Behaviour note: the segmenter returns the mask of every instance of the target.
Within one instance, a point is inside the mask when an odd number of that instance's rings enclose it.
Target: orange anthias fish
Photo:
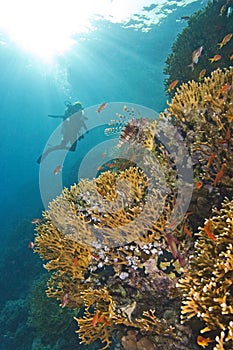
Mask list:
[[[228,126],[226,133],[225,138],[221,140],[218,141],[218,144],[224,144],[229,142],[231,137],[231,130]]]
[[[94,328],[98,322],[99,316],[99,310],[97,310],[95,315],[94,316],[92,320],[92,323],[91,323]]]
[[[209,168],[213,162],[213,161],[215,157],[215,153],[213,152],[211,153],[206,166],[208,167],[206,168]]]
[[[58,167],[57,165],[53,171],[54,175],[57,175],[60,171],[62,168],[61,164],[60,166],[59,164]]]
[[[228,58],[231,60],[233,60],[233,54]]]
[[[192,63],[189,65],[192,69],[193,72],[194,68],[194,64],[197,64],[202,52],[203,48],[203,46],[202,46],[198,48],[193,51],[192,56]]]
[[[216,240],[216,238],[211,231],[211,223],[209,219],[208,221],[204,226],[204,232],[206,233],[208,237],[214,241]]]
[[[187,225],[185,223],[184,228],[184,232],[190,237],[192,237],[192,234]]]
[[[206,69],[202,69],[199,74],[198,79],[201,80],[202,80],[206,73]]]
[[[203,183],[200,179],[196,184],[196,186],[195,184],[196,189],[201,189],[203,187]]]
[[[198,335],[197,340],[197,344],[203,347],[204,349],[207,345],[208,346],[209,343],[213,341],[214,340],[209,339],[211,338],[206,338],[200,335]]]
[[[107,103],[105,102],[103,103],[98,107],[97,112],[99,113],[105,109],[107,105]]]
[[[211,58],[209,58],[210,62],[212,63],[220,60],[222,57],[223,56],[217,54]]]
[[[228,122],[232,122],[233,120],[233,115],[229,116],[226,116],[226,117],[228,120]]]
[[[222,48],[222,46],[226,45],[231,39],[233,35],[232,33],[227,34],[225,37],[224,37],[220,43],[217,44],[221,47],[219,48]]]
[[[213,186],[216,186],[220,181],[224,173],[226,167],[226,163],[223,163],[220,170],[219,171],[216,175],[215,179],[213,183]]]
[[[179,81],[180,80],[175,80],[171,82],[167,90],[169,92],[173,89],[175,88]]]
[[[227,84],[224,84],[220,90],[221,94],[222,93],[228,92],[231,88],[231,84],[229,83],[225,83]]]

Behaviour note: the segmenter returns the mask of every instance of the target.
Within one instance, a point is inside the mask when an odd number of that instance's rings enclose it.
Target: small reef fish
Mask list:
[[[220,90],[221,94],[222,93],[228,92],[231,88],[231,84],[229,83],[225,83],[227,84],[224,84]]]
[[[204,226],[204,232],[206,233],[208,237],[214,241],[216,240],[216,238],[211,231],[211,223],[209,219],[208,221]]]
[[[188,66],[192,68],[192,72],[194,69],[194,64],[197,64],[202,52],[203,48],[203,46],[201,46],[199,47],[193,51],[192,56],[192,63]]]
[[[178,258],[179,252],[177,246],[179,242],[178,241],[172,234],[168,233],[166,235],[168,245],[169,245],[172,255],[175,259]]]
[[[65,293],[62,297],[61,299],[61,303],[60,305],[63,309],[70,301],[69,293]]]
[[[211,153],[206,166],[207,166],[208,169],[211,165],[215,157],[215,153],[213,152]]]
[[[62,167],[63,166],[59,165],[55,167],[53,171],[54,175],[56,175],[61,171]]]
[[[213,186],[216,186],[220,181],[224,173],[226,167],[226,163],[223,163],[220,170],[219,171],[216,175],[215,179],[213,183]]]
[[[190,237],[192,237],[192,234],[187,225],[185,223],[184,228],[184,232]]]
[[[99,113],[105,109],[107,105],[107,103],[105,102],[103,103],[98,107],[97,112]]]
[[[228,19],[232,14],[233,12],[233,8],[230,6],[229,5],[227,12],[227,15],[226,15]]]
[[[183,20],[188,21],[190,18],[190,16],[181,16],[180,19]]]
[[[231,134],[231,130],[228,126],[228,128],[226,132],[225,139],[225,140],[227,144],[230,140]]]
[[[211,58],[209,58],[209,60],[211,63],[219,61],[222,57],[223,56],[217,54],[215,55]]]
[[[200,335],[198,335],[197,340],[197,344],[204,348],[207,346],[208,346],[209,343],[213,341],[214,340],[209,339],[211,338],[206,338]]]
[[[35,242],[30,241],[28,244],[28,248],[30,249],[34,249],[35,244],[33,243]]]
[[[104,314],[102,314],[99,318],[99,311],[98,309],[92,320],[92,326],[94,327],[98,324],[96,323],[100,323],[104,322],[107,326],[110,326],[110,324],[106,318]]]
[[[78,265],[78,258],[76,256],[73,261],[73,265],[76,266]]]
[[[198,79],[198,80],[202,80],[206,73],[206,69],[202,69],[199,74]]]
[[[230,140],[231,134],[231,130],[228,126],[226,133],[225,138],[221,140],[218,141],[218,144],[224,144],[229,142]]]
[[[231,116],[226,116],[226,117],[228,120],[228,122],[232,122],[233,120],[233,115]]]
[[[31,221],[32,224],[38,224],[41,220],[42,219],[37,218],[33,218]]]
[[[203,187],[203,183],[200,179],[196,184],[195,188],[196,186],[196,189],[201,189]]]
[[[169,92],[173,89],[175,88],[179,81],[177,80],[175,80],[171,82],[167,90]]]
[[[233,35],[232,33],[227,34],[225,37],[224,37],[220,43],[218,43],[220,49],[230,41]]]
[[[232,59],[233,61],[233,54],[229,57],[231,61]]]
[[[92,323],[91,323],[94,328],[98,322],[99,316],[99,310],[97,310],[95,315],[94,316],[92,320]]]

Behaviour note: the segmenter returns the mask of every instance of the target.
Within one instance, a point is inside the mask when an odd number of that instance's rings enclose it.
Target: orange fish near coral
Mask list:
[[[169,92],[173,89],[175,88],[179,81],[180,80],[175,80],[171,82],[167,90]]]
[[[215,153],[213,152],[211,153],[206,166],[207,166],[208,169],[211,165],[215,157]]]
[[[202,80],[206,73],[206,69],[202,69],[199,74],[198,79],[198,80]]]
[[[228,58],[231,60],[233,60],[233,54]]]
[[[98,322],[99,316],[99,310],[97,310],[95,315],[94,316],[92,320],[92,326],[95,327]]]
[[[192,63],[188,66],[192,68],[192,72],[194,69],[194,64],[197,64],[202,52],[203,48],[203,46],[199,47],[193,51],[192,56]]]
[[[187,225],[185,223],[184,228],[184,232],[190,237],[192,237],[192,234]]]
[[[217,54],[211,58],[209,58],[209,60],[211,63],[219,61],[222,57],[223,56]]]
[[[78,266],[78,258],[76,256],[73,261],[73,265],[76,266]]]
[[[214,241],[216,240],[216,238],[211,231],[211,223],[209,219],[208,221],[204,226],[204,232],[206,233],[208,237]]]
[[[203,187],[203,183],[200,179],[196,184],[195,188],[196,186],[196,189],[201,189]]]
[[[228,120],[228,122],[232,122],[233,120],[233,116],[226,116],[226,117]]]
[[[59,164],[58,167],[57,165],[53,171],[54,175],[57,175],[60,171],[62,168],[61,164],[60,166]]]
[[[231,130],[228,126],[227,132],[226,130],[225,141],[228,142],[230,141],[231,134]]]
[[[216,175],[215,179],[213,183],[213,186],[216,186],[220,181],[224,173],[226,167],[226,163],[223,163],[220,170],[219,171]]]
[[[206,338],[200,335],[198,335],[197,340],[197,344],[203,347],[204,349],[207,345],[208,346],[209,343],[213,341],[214,340],[209,339],[211,338]]]
[[[98,107],[97,112],[99,113],[105,109],[107,105],[107,103],[105,102],[103,103]]]
[[[232,33],[227,34],[222,40],[220,44],[219,42],[218,44],[220,47],[220,49],[230,41],[233,35]]]
[[[227,83],[223,85],[220,91],[222,93],[228,92],[231,88],[231,84],[229,83]]]
[[[231,130],[228,126],[226,133],[225,138],[221,140],[218,141],[218,144],[224,144],[229,142],[230,140],[231,134]]]

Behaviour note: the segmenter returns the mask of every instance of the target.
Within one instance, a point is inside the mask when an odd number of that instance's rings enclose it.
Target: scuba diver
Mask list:
[[[72,104],[70,101],[65,101],[66,109],[64,115],[47,115],[50,117],[55,118],[59,118],[63,119],[61,130],[62,137],[60,145],[51,146],[37,159],[37,163],[41,163],[45,158],[48,154],[56,150],[68,150],[74,152],[76,149],[77,144],[77,140],[83,138],[80,131],[83,127],[87,132],[87,127],[85,123],[86,118],[84,115],[83,108],[80,102],[76,102]]]

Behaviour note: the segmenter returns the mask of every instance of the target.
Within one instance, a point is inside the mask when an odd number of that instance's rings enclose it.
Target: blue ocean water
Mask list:
[[[40,216],[44,209],[40,194],[39,177],[39,165],[36,161],[51,134],[58,127],[60,120],[48,118],[48,114],[63,114],[65,109],[64,101],[81,101],[84,108],[98,106],[103,102],[127,102],[142,105],[159,112],[166,108],[167,97],[163,83],[165,77],[163,71],[166,59],[177,36],[187,24],[183,21],[176,22],[183,15],[191,14],[203,6],[203,2],[196,1],[186,6],[178,6],[157,25],[153,25],[151,31],[145,32],[103,20],[96,23],[96,30],[79,39],[77,34],[77,45],[63,55],[59,56],[52,67],[31,56],[12,42],[6,40],[6,45],[0,45],[0,94],[1,98],[0,113],[1,137],[0,141],[1,157],[1,179],[0,183],[1,203],[0,217],[1,225],[1,246],[0,271],[1,309],[8,312],[8,321],[4,320],[3,313],[0,317],[0,328],[4,321],[9,327],[2,330],[0,337],[0,349],[6,350],[15,348],[15,338],[19,334],[17,349],[32,349],[32,338],[26,324],[26,313],[21,320],[14,319],[10,308],[18,310],[16,305],[19,300],[23,303],[34,281],[43,271],[42,263],[27,246],[29,241],[33,241],[34,227],[30,220]],[[82,155],[101,141],[101,132],[97,130],[93,137],[88,139],[80,151]],[[64,169],[64,174],[68,173],[68,169]],[[21,323],[21,331],[17,328]],[[70,182],[64,179],[65,184]]]

